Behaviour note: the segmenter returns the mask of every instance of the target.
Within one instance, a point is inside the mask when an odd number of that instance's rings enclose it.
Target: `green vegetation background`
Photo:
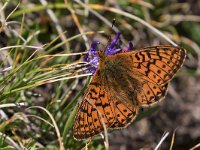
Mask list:
[[[200,117],[194,114],[198,113],[197,107],[200,107],[200,95],[197,90],[200,90],[200,82],[199,77],[200,65],[199,61],[200,55],[200,1],[192,0],[140,0],[114,1],[88,0],[82,1],[86,6],[81,5],[80,1],[76,2],[71,0],[23,0],[19,1],[7,0],[0,0],[0,58],[0,149],[8,150],[17,149],[88,149],[105,149],[104,140],[99,136],[92,139],[92,141],[75,141],[72,134],[73,120],[77,107],[78,101],[80,101],[87,87],[90,78],[82,72],[86,68],[82,59],[84,54],[88,50],[92,40],[98,40],[106,45],[108,39],[113,37],[118,29],[122,34],[122,42],[127,45],[128,41],[133,41],[135,48],[165,44],[170,44],[166,39],[158,35],[150,26],[157,28],[161,33],[179,45],[187,50],[188,54],[186,61],[183,67],[172,82],[166,100],[161,105],[141,111],[136,123],[135,122],[127,129],[109,133],[108,140],[109,138],[110,149],[118,149],[121,147],[128,149],[154,149],[162,137],[162,133],[169,132],[170,134],[162,145],[161,149],[188,149],[198,145],[200,141]],[[146,22],[147,26],[139,20],[136,19],[139,18]],[[111,27],[113,20],[115,20],[115,27]],[[184,141],[186,136],[189,142]],[[139,128],[140,125],[145,128]],[[159,132],[155,129],[159,128]],[[176,128],[176,132],[172,131]]]

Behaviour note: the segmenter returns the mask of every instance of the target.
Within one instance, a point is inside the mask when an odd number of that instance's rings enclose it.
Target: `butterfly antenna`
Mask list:
[[[108,40],[107,41],[106,47],[104,48],[107,48],[108,47],[112,40],[111,36],[109,35],[104,35],[106,36]],[[113,18],[111,27],[112,31],[116,22],[116,20],[117,19]]]
[[[112,30],[116,21],[115,17],[112,21],[112,25],[111,28],[112,26]]]

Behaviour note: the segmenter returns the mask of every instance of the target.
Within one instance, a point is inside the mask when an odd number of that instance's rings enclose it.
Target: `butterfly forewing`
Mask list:
[[[129,74],[130,78],[133,78],[138,80],[137,84],[138,88],[136,94],[136,102],[134,102],[134,104],[145,107],[156,103],[162,99],[163,99],[166,94],[168,85],[168,83],[179,69],[182,65],[185,59],[186,55],[186,51],[183,49],[178,47],[170,46],[158,46],[154,47],[149,47],[142,49],[132,51],[128,53],[120,53],[115,56],[120,62],[119,64],[128,71],[127,74]]]
[[[115,127],[118,128],[126,126],[128,124],[135,118],[137,111],[136,106],[134,110],[132,107],[128,107],[124,104],[122,104],[120,100],[116,99],[111,95],[109,94],[113,91],[106,84],[104,79],[99,75],[97,75],[99,71],[97,69],[97,72],[93,78],[91,83],[90,84],[85,96],[79,107],[75,118],[74,129],[74,135],[75,139],[81,140],[82,139],[86,139],[100,133],[104,130],[103,126],[103,122],[106,126],[106,128],[113,128],[112,125],[115,124]]]
[[[137,93],[137,97],[138,105],[143,107],[147,107],[151,105],[155,104],[159,101],[162,100],[165,96],[167,91],[168,83],[167,83],[163,85],[158,85],[154,83],[150,82],[147,81],[143,86],[142,91]]]
[[[153,47],[149,47],[133,51],[128,54],[129,53],[122,53],[118,55],[130,55],[128,56],[132,59],[132,63],[130,66],[133,72],[138,72],[143,78],[144,79],[150,82],[160,85],[164,84],[170,80],[179,69],[182,65],[185,59],[186,55],[186,51],[183,49],[179,47],[169,46],[157,46]]]
[[[77,139],[85,139],[93,136],[103,131],[103,126],[102,121],[104,122],[107,128],[115,121],[114,118],[114,108],[113,103],[110,102],[109,96],[107,92],[106,93],[104,85],[100,82],[101,78],[97,75],[93,77],[92,82],[91,82],[84,98],[80,105],[77,113],[75,118],[74,129],[74,137]]]
[[[114,111],[116,115],[116,119],[115,121],[110,128],[115,129],[119,128],[123,128],[130,124],[136,117],[137,113],[138,107],[134,106],[134,107],[132,106],[128,107],[124,104],[119,102],[120,101],[114,100],[115,106],[115,107]]]

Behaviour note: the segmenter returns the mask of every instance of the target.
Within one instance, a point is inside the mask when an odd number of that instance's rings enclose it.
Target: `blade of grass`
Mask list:
[[[172,150],[174,144],[175,136],[176,128],[173,132],[172,138],[170,146],[170,150]]]
[[[169,132],[165,133],[165,134],[161,139],[159,143],[157,145],[154,150],[158,150],[161,145],[165,139],[166,139],[169,134]]]
[[[82,94],[83,96],[83,94],[87,88],[88,85],[91,78],[89,76],[86,81],[86,83],[84,87],[82,89],[70,102],[65,108],[66,109],[64,109],[62,114],[63,114],[60,118],[59,122],[62,120],[66,120],[64,119],[66,116],[68,110],[69,112],[69,110],[72,106],[77,100]],[[72,121],[73,117],[74,119],[75,113],[71,113],[73,114],[70,114],[69,118],[66,123],[64,127],[63,137],[66,137],[68,131],[71,127],[73,123],[72,124],[73,120]],[[75,106],[77,107],[73,109],[73,112],[76,111],[76,110],[78,106],[78,105]],[[65,140],[64,138],[64,143],[66,143],[67,139]]]
[[[54,127],[55,128],[59,143],[60,147],[60,150],[64,150],[64,147],[61,135],[58,127],[51,113],[46,109],[40,106],[32,106],[26,109],[32,109],[37,108],[35,109],[40,109],[47,113],[51,120],[52,120]]]

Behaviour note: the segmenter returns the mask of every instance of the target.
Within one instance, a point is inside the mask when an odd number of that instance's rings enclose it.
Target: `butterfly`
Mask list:
[[[138,109],[141,107],[148,107],[157,103],[165,97],[169,82],[181,67],[184,62],[186,55],[185,49],[169,45],[170,46],[155,46],[132,50],[132,45],[130,42],[128,47],[125,51],[120,48],[116,44],[119,38],[120,33],[118,33],[108,47],[104,50],[97,51],[95,48],[100,43],[97,41],[93,42],[91,46],[91,52],[93,56],[92,58],[86,57],[85,60],[91,62],[92,66],[89,70],[94,75],[85,95],[77,111],[75,118],[73,130],[74,138],[78,140],[86,139],[94,136],[104,131],[103,124],[109,129],[113,129],[124,128],[130,124],[136,117],[138,113]]]

